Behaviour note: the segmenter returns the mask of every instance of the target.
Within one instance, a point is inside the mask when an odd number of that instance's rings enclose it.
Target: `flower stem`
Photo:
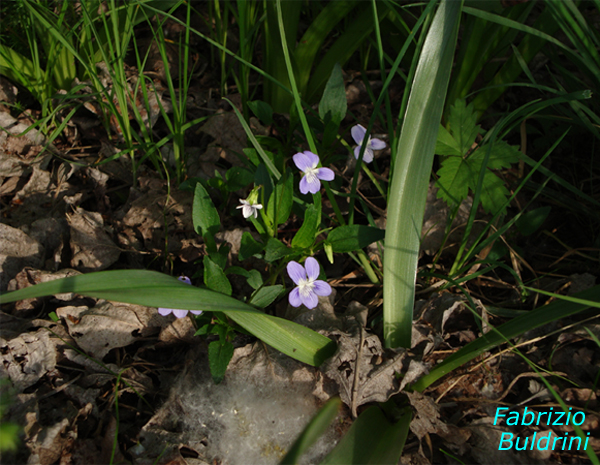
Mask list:
[[[362,167],[364,171],[373,183],[386,202],[387,205],[387,196],[385,192],[373,174],[367,166],[363,162]]]
[[[326,194],[331,204],[335,214],[337,220],[340,225],[344,225],[346,224],[342,213],[328,184],[323,183],[325,188]]]
[[[356,253],[358,257],[353,256],[353,252],[348,254],[356,261],[359,262],[365,272],[373,284],[380,284],[381,282],[372,267],[371,263],[364,250],[358,250]]]

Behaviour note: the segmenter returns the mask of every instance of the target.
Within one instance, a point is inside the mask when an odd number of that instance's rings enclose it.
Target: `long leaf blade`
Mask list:
[[[221,311],[248,331],[269,345],[291,357],[308,364],[317,366],[330,356],[335,347],[331,340],[305,327],[287,320],[267,315],[236,299],[216,292],[187,285],[172,277],[157,272],[144,270],[116,270],[85,274],[39,284],[2,295],[0,301],[3,304],[25,299],[72,292],[86,296],[146,306],[209,311]]]
[[[600,286],[596,286],[583,292],[576,294],[575,301],[557,301],[528,312],[505,323],[461,348],[438,365],[428,374],[424,376],[411,386],[413,390],[421,392],[433,383],[450,372],[485,352],[505,342],[526,332],[552,322],[575,315],[591,307],[597,307],[600,300]]]
[[[339,412],[342,403],[338,397],[334,397],[327,402],[321,409],[311,420],[285,456],[281,461],[279,465],[290,465],[297,464],[302,454],[308,450],[313,443],[317,441],[320,436],[324,434],[331,423],[335,419]]]
[[[385,240],[384,273],[384,335],[386,347],[410,347],[414,294],[421,228],[428,185],[432,169],[435,144],[448,85],[456,41],[462,2],[446,1],[441,2],[425,41],[416,71],[398,146],[392,182],[389,195],[388,216]]]
[[[398,463],[403,448],[408,434],[412,413],[408,411],[402,415],[399,421],[393,424],[389,421],[377,406],[371,406],[360,414],[347,433],[326,458],[322,461],[320,465],[365,464],[387,464]]]

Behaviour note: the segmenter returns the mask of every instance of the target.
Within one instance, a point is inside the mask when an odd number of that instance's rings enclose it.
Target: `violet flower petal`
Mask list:
[[[308,175],[304,175],[300,181],[299,187],[302,194],[306,194],[310,192],[312,194],[316,194],[320,189],[321,184],[318,178],[312,179]]]
[[[289,275],[297,285],[290,293],[288,297],[290,305],[297,307],[302,304],[311,310],[318,305],[318,296],[326,296],[330,295],[332,291],[331,287],[327,282],[317,279],[320,271],[320,267],[318,261],[312,257],[308,257],[305,261],[304,267],[295,261],[290,261],[287,267]]]
[[[313,291],[316,295],[321,296],[328,296],[332,293],[332,289],[330,285],[326,282],[321,280],[316,280],[313,284]]]
[[[310,169],[314,168],[318,165],[319,161],[319,157],[308,150],[304,152],[295,154],[292,158],[297,167],[302,171],[306,171]]]
[[[318,298],[316,294],[311,290],[311,291],[306,294],[307,295],[303,295],[300,292],[300,296],[302,300],[302,302],[306,307],[310,309],[314,309],[318,304]]]
[[[317,176],[320,180],[327,181],[332,181],[335,177],[334,171],[329,168],[319,168],[317,171]]]
[[[291,260],[287,265],[288,274],[295,284],[299,285],[301,281],[307,279],[305,268],[297,262]]]
[[[318,277],[320,272],[320,268],[318,263],[316,259],[312,257],[308,257],[307,259],[306,257],[305,264],[306,274],[309,280],[316,280]]]
[[[372,162],[374,157],[373,152],[373,151],[370,146],[367,146],[364,152],[363,157],[363,161],[364,163],[368,163]],[[360,154],[361,146],[359,145],[354,148],[354,154],[356,159],[358,160]]]
[[[387,145],[386,144],[385,142],[381,140],[376,138],[372,138],[369,145],[374,150],[381,150],[385,149]]]
[[[298,307],[302,304],[302,300],[300,296],[299,289],[298,287],[295,287],[290,293],[288,297],[289,303],[294,307]]]
[[[188,310],[180,309],[162,308],[158,308],[158,313],[163,316],[167,316],[172,313],[177,318],[182,318],[186,316],[190,311]],[[182,276],[177,279],[186,284],[191,285],[191,279],[185,276]],[[203,311],[195,310],[190,313],[198,315]]]
[[[172,312],[175,316],[177,318],[183,318],[187,315],[189,311],[187,310],[177,309],[173,309]]]
[[[366,128],[359,124],[354,126],[351,129],[351,134],[356,144],[361,145],[366,134]]]

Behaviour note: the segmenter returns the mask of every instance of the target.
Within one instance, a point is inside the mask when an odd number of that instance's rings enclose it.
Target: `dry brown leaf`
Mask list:
[[[74,188],[68,182],[63,182],[58,185],[54,182],[50,173],[42,169],[37,164],[33,166],[33,171],[30,178],[20,191],[16,193],[13,199],[13,204],[18,206],[11,215],[11,220],[14,224],[23,225],[30,225],[35,221],[64,211],[67,195],[71,195],[72,202],[82,197],[83,193],[75,194]]]
[[[194,335],[196,331],[194,324],[190,318],[176,318],[170,315],[164,319],[165,325],[161,331],[158,338],[161,343],[169,344],[185,342],[190,343],[194,341]],[[171,323],[167,323],[172,319]]]
[[[193,230],[191,212],[193,197],[187,193],[178,191],[167,197],[162,184],[158,185],[149,185],[147,192],[141,193],[131,201],[130,205],[123,217],[119,235],[119,241],[122,246],[129,248],[149,250],[158,253],[165,253],[165,227],[167,228],[169,237],[167,253],[177,253],[182,247],[180,240],[192,238],[196,236]]]
[[[418,392],[406,392],[410,403],[415,411],[414,417],[410,426],[411,430],[420,440],[428,434],[435,434],[441,437],[447,443],[452,446],[454,450],[462,448],[470,437],[470,433],[468,430],[444,423],[440,418],[439,409],[438,405],[430,398]]]
[[[5,104],[14,104],[17,98],[18,88],[7,79],[3,76],[0,76],[0,112],[10,112],[10,109]]]
[[[9,113],[7,112],[0,112],[0,126],[5,130],[1,133],[7,132],[14,136],[19,136],[18,139],[30,146],[40,146],[45,144],[46,140],[45,136],[40,131],[35,128],[29,128],[32,126],[15,118]]]
[[[127,83],[127,94],[128,98],[126,111],[124,113],[116,96],[113,97],[113,103],[120,114],[131,119],[135,119],[135,113],[139,114],[143,124],[150,131],[158,119],[161,113],[161,107],[167,113],[172,111],[171,101],[163,98],[164,89],[160,83],[155,81],[154,86],[147,85],[148,106],[141,92],[133,92],[139,78],[137,70],[127,67],[125,71],[128,76]],[[76,78],[73,84],[81,86],[79,91],[80,99],[86,109],[101,119],[107,118],[112,131],[123,140],[123,132],[118,119],[114,115],[106,116],[106,105],[102,106],[98,100],[96,93],[91,86],[89,81],[81,82]],[[115,95],[111,90],[113,86],[111,73],[104,61],[96,64],[99,79],[107,93],[101,97],[106,103],[106,95]],[[86,119],[79,116],[73,120],[84,130],[90,124]],[[133,111],[134,105],[137,111]]]
[[[11,280],[8,287],[9,291],[17,290],[41,283],[51,281],[81,274],[78,270],[65,269],[55,272],[51,272],[29,268],[25,268],[16,275],[15,279]],[[30,311],[36,311],[42,303],[51,297],[38,297],[40,298],[25,299],[15,303],[15,314],[22,311],[26,314]],[[72,301],[75,297],[75,293],[61,293],[53,296],[54,299],[65,301]]]
[[[13,177],[18,179],[28,171],[31,169],[13,153],[7,150],[0,150],[0,176],[3,178]]]
[[[114,243],[104,227],[104,222],[100,213],[94,212],[88,212],[78,207],[75,213],[66,216],[71,230],[71,238],[70,243],[73,255],[70,265],[84,272],[100,271],[106,269],[117,261],[120,255],[120,250]]]
[[[581,274],[573,274],[569,276],[571,283],[568,293],[569,296],[572,296],[578,293],[586,290],[592,287],[596,284],[596,276],[589,273],[583,273]]]
[[[218,159],[222,158],[226,160],[234,166],[243,166],[237,154],[242,153],[247,146],[246,144],[247,136],[238,118],[234,112],[219,112],[207,121],[199,130],[215,139],[209,146],[203,157],[214,158]],[[212,177],[215,169],[214,164],[207,174]]]
[[[33,438],[29,438],[27,445],[31,450],[31,454],[28,459],[28,463],[32,464],[47,465],[52,465],[61,457],[64,449],[71,440],[66,433],[70,424],[69,419],[65,418],[61,422],[56,423],[49,427],[45,427],[37,434]]]
[[[437,253],[444,242],[445,235],[450,213],[450,208],[443,199],[437,199],[438,188],[435,186],[435,182],[431,182],[429,186],[428,191],[421,235],[421,254],[433,255]],[[472,206],[472,199],[469,197],[462,202],[458,212],[452,223],[450,236],[446,239],[446,246],[445,251],[447,252],[449,247],[453,246],[461,240],[464,233],[464,226],[467,222]],[[484,226],[476,223],[467,242],[469,247]]]
[[[0,377],[8,377],[12,382],[16,389],[20,392],[34,384],[49,371],[54,369],[56,365],[56,353],[54,344],[50,342],[49,332],[45,329],[41,328],[36,333],[26,333],[9,340],[0,337]]]
[[[0,223],[0,291],[6,291],[10,280],[20,271],[26,266],[39,267],[43,266],[44,248],[40,243],[33,239],[22,231],[2,223]]]
[[[62,307],[56,310],[58,316],[64,319],[67,324],[69,333],[77,343],[79,347],[85,351],[91,356],[100,360],[113,348],[124,347],[144,336],[149,332],[155,332],[148,326],[160,326],[159,318],[156,309],[136,305],[124,304],[115,304],[105,301],[99,301],[94,308],[80,307]]]
[[[597,400],[600,395],[600,390],[595,392],[589,388],[568,388],[561,392],[561,397],[567,404],[572,405],[576,405],[581,407],[585,406],[590,409],[593,410],[597,409],[598,404]]]
[[[321,369],[323,373],[338,384],[342,401],[350,407],[353,417],[356,417],[358,407],[369,402],[385,402],[394,394],[400,392],[400,382],[396,375],[402,372],[406,353],[402,352],[390,358],[385,355],[380,340],[376,335],[367,333],[364,328],[365,315],[356,304],[350,308],[354,315],[347,315],[346,320],[348,332],[338,330],[328,331],[328,336],[332,336],[337,343],[337,352],[322,365]]]

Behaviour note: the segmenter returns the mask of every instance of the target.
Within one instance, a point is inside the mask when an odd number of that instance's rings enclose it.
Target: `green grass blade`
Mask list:
[[[422,222],[428,185],[432,169],[435,145],[449,79],[456,41],[462,2],[442,1],[431,25],[420,56],[398,145],[395,165],[389,194],[388,215],[385,242],[384,269],[384,335],[386,347],[410,347],[415,283]]]
[[[152,307],[159,307],[209,311],[221,311],[248,331],[276,349],[295,359],[311,365],[318,365],[331,355],[335,347],[331,340],[305,327],[290,321],[264,314],[244,303],[233,298],[216,292],[187,285],[170,276],[156,272],[144,270],[116,270],[91,273],[43,283],[5,294],[0,297],[0,303],[7,303],[25,299],[72,292],[91,297]]]
[[[487,351],[501,344],[526,332],[551,322],[577,314],[591,307],[597,307],[600,300],[600,286],[596,286],[588,290],[577,294],[572,299],[583,299],[575,302],[561,300],[538,308],[511,320],[496,328],[485,335],[468,344],[447,358],[441,363],[432,369],[430,373],[421,378],[410,387],[416,391],[422,391],[443,376]],[[556,296],[562,298],[565,296]]]
[[[580,58],[562,43],[552,36],[559,28],[557,24],[552,18],[549,10],[545,9],[536,20],[534,28],[511,19],[473,8],[465,7],[464,12],[481,19],[520,31],[527,34],[519,45],[518,49],[521,56],[526,62],[531,61],[547,42],[551,43],[559,47],[578,63]],[[491,80],[487,89],[479,93],[472,102],[480,115],[506,90],[506,86],[514,81],[522,72],[518,57],[514,53]]]
[[[570,41],[575,47],[581,56],[588,69],[584,68],[583,71],[588,71],[590,76],[598,82],[600,70],[598,65],[600,64],[600,57],[597,50],[600,46],[600,42],[596,28],[587,23],[587,22],[572,0],[552,0],[547,3],[547,7],[551,10],[554,19]]]
[[[286,61],[290,61],[289,50],[293,50],[303,2],[291,1],[281,2],[265,1],[266,19],[264,26],[264,68],[267,73],[288,87],[290,84]],[[287,90],[282,89],[269,81],[265,81],[263,85],[263,93],[265,101],[270,104],[276,112],[285,113],[289,112],[292,101]],[[288,34],[283,34],[281,30],[285,30]],[[290,60],[295,62],[295,58]]]
[[[248,68],[254,71],[267,80],[280,88],[285,92],[291,95],[291,90],[284,84],[268,73],[250,62],[240,57],[235,53],[225,47],[221,44],[213,40],[209,37],[203,34],[194,28],[190,28],[190,34],[195,35],[199,37]],[[181,26],[186,27],[186,23],[175,16],[168,14],[167,16],[170,21]],[[149,5],[145,5],[148,11],[156,13],[160,15],[165,15],[164,12]]]
[[[233,103],[227,98],[222,98],[228,102],[236,114],[248,138],[259,155],[261,159],[265,164],[277,182],[281,178],[281,174],[264,150],[254,135],[251,129],[241,113]]]
[[[288,73],[287,79],[289,80],[294,102],[310,149],[313,153],[317,154],[317,149],[313,138],[311,129],[308,124],[302,105],[299,91],[296,83],[292,60],[290,54],[288,47],[288,39],[286,36],[281,0],[276,0],[276,11],[282,50],[286,72]]]
[[[465,6],[462,10],[466,13],[485,20],[505,26],[510,27],[538,38],[551,43],[557,46],[567,53],[573,56],[573,51],[559,40],[551,35],[558,29],[558,25],[550,25],[550,13],[545,13],[541,20],[539,17],[537,23],[541,23],[540,26],[544,26],[548,25],[548,29],[537,29],[533,27],[525,25],[511,19],[480,10]]]
[[[8,47],[0,43],[0,74],[8,77],[29,90],[38,101],[42,102],[49,97],[48,93],[43,81],[38,75],[34,62],[28,58]]]
[[[371,17],[371,6],[365,5],[365,12],[353,21],[346,30],[335,42],[320,61],[311,76],[306,91],[306,99],[310,102],[317,100],[320,96],[335,64],[338,63],[343,66],[356,50],[372,32],[374,27],[375,19]],[[389,12],[387,5],[381,3],[377,21],[381,22]]]
[[[518,33],[516,29],[491,23],[486,20],[467,15],[463,26],[464,32],[461,38],[461,46],[455,62],[456,73],[452,78],[447,100],[449,104],[446,109],[448,113],[450,105],[460,98],[465,98],[482,69],[491,65],[491,59],[505,53],[506,48],[513,42]],[[508,17],[520,23],[525,21],[535,4],[531,2],[504,9],[496,2],[479,2],[478,7],[485,10],[494,11],[500,11]]]
[[[308,83],[312,66],[327,37],[335,26],[351,12],[359,3],[355,1],[337,1],[333,2],[329,2],[310,25],[298,43],[295,53],[298,72],[298,87],[300,92],[303,93]]]
[[[409,47],[414,40],[414,38],[435,6],[435,2],[430,2],[423,11],[412,28],[403,45],[391,66],[390,70],[382,87],[378,98],[373,107],[380,108],[381,104],[388,93],[387,90],[397,72],[400,77],[404,79],[399,69],[400,64]],[[357,195],[350,195],[349,212],[349,224],[353,224],[354,212],[355,210],[354,205]],[[355,193],[357,188],[360,171],[355,169],[352,181],[351,188],[351,193]],[[377,116],[375,112],[371,117],[367,127],[367,132],[371,135],[373,126]],[[390,138],[390,146],[394,146],[394,131],[391,127],[389,130]],[[368,169],[363,165],[363,170],[371,177],[372,175]],[[376,180],[373,176],[372,180]],[[382,193],[384,197],[387,195]]]

